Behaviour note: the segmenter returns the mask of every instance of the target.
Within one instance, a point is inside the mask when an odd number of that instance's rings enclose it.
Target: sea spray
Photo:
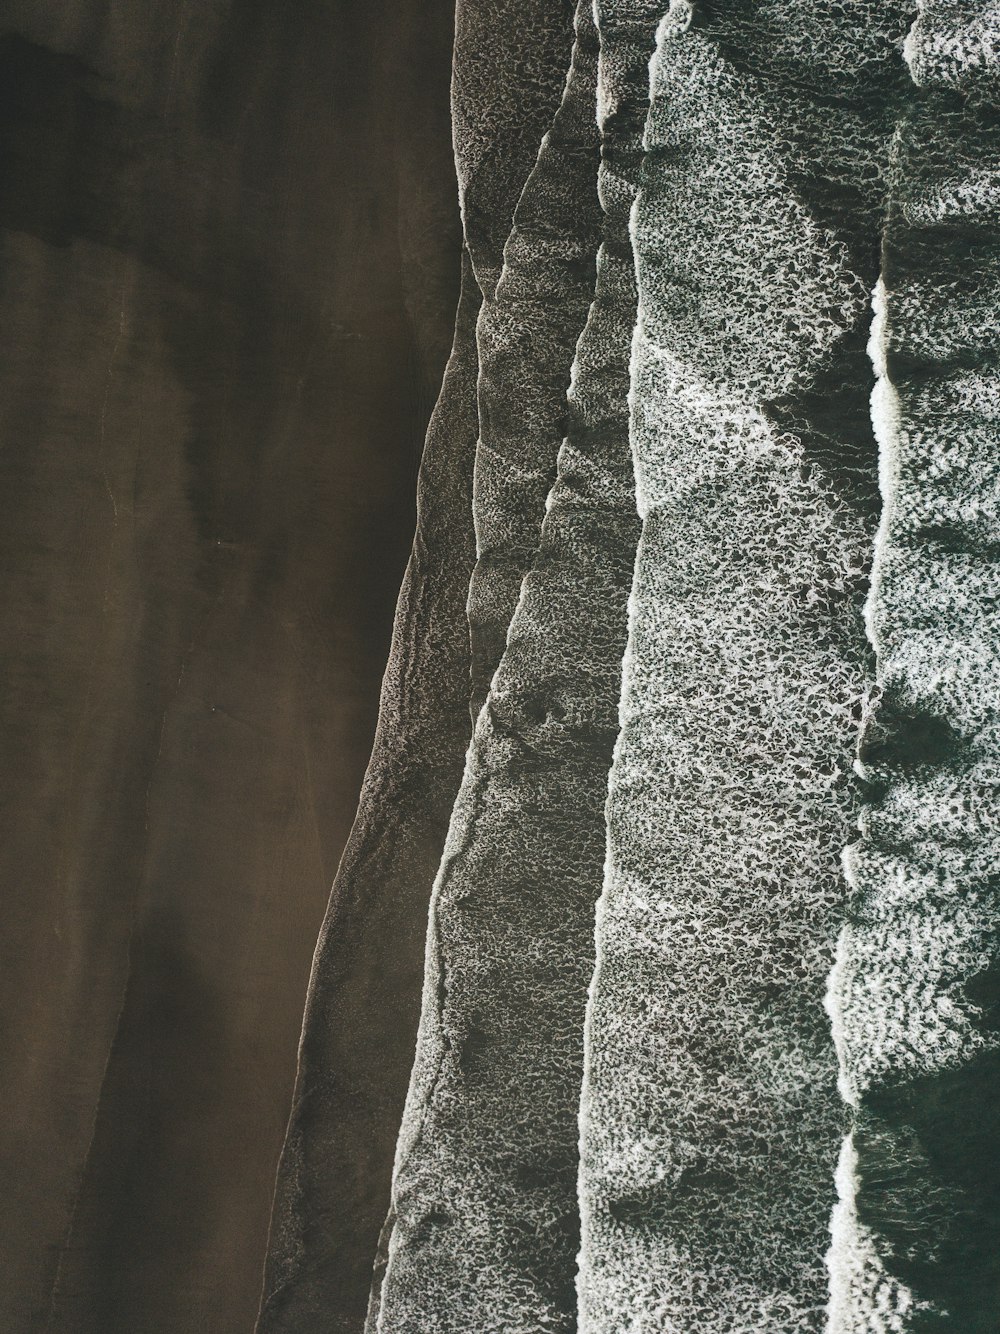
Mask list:
[[[839,854],[859,803],[852,768],[856,719],[869,664],[861,613],[877,506],[875,449],[867,409],[872,374],[865,355],[869,293],[876,278],[887,158],[906,22],[901,6],[867,3],[675,4],[660,27],[641,187],[632,220],[639,282],[639,320],[632,363],[632,437],[643,526],[633,585],[621,718],[608,802],[608,869],[597,924],[598,961],[588,1012],[581,1132],[579,1322],[583,1334],[820,1330],[825,1317],[827,1229],[845,1120],[822,1001],[844,903]]]

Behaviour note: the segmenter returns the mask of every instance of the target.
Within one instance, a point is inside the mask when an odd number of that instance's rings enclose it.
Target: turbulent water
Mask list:
[[[859,758],[870,789],[859,840],[845,858],[853,900],[831,983],[829,1005],[840,1055],[842,1089],[856,1116],[842,1155],[831,1265],[831,1334],[853,1331],[993,1331],[1000,1317],[1000,1058],[997,969],[1000,940],[998,783],[1000,772],[997,522],[1000,473],[1000,377],[997,366],[1000,300],[1000,15],[995,6],[924,4],[904,48],[912,84],[899,118],[892,150],[889,204],[871,344],[877,382],[871,405],[879,439],[884,505],[867,614],[878,667]]]
[[[893,83],[892,49],[905,30],[902,11],[882,3],[721,5],[711,18],[674,3],[659,30],[640,194],[633,216],[641,301],[632,368],[632,430],[643,531],[636,566],[618,745],[610,788],[608,874],[598,916],[598,959],[588,1019],[588,1071],[583,1098],[581,1329],[653,1331],[819,1330],[826,1301],[824,1257],[843,1118],[822,999],[844,906],[840,859],[858,797],[851,779],[859,703],[868,668],[862,616],[877,456],[868,418],[864,350],[870,287],[876,276]]]
[[[598,133],[593,112],[597,41],[588,7],[579,15],[575,53],[563,99],[516,208],[496,290],[485,297],[478,323],[480,436],[476,449],[473,504],[477,557],[467,595],[471,656],[471,715],[476,720],[501,657],[523,579],[532,564],[538,544],[546,497],[554,479],[556,455],[566,427],[567,395],[571,359],[594,291],[595,256],[600,239],[601,213],[596,188]]]
[[[576,1150],[584,1004],[592,963],[593,905],[600,888],[604,845],[603,808],[613,740],[636,522],[627,434],[628,347],[635,316],[634,274],[627,234],[628,175],[636,163],[620,127],[627,103],[618,95],[605,111],[600,186],[606,213],[593,303],[577,347],[555,486],[548,497],[540,545],[509,628],[507,646],[478,720],[432,903],[423,1011],[413,1078],[399,1146],[393,1193],[394,1223],[387,1272],[368,1323],[371,1330],[570,1330],[574,1327],[574,1266],[577,1247]],[[595,35],[587,3],[579,10],[577,46],[563,107],[582,108],[592,126],[597,72]],[[569,161],[559,162],[565,140],[552,136],[543,148],[532,192],[576,169],[595,187],[597,166],[571,145]],[[572,228],[550,234],[546,261],[558,274],[578,243]],[[536,290],[546,299],[552,283],[542,274]]]
[[[997,558],[1000,277],[1000,7],[961,0],[581,0],[561,105],[535,126],[537,155],[510,223],[487,170],[517,100],[466,96],[512,57],[517,3],[461,23],[456,48],[456,149],[471,258],[461,324],[468,395],[473,272],[480,292],[475,489],[464,501],[478,541],[460,653],[454,595],[442,620],[414,613],[385,684],[382,741],[396,728],[395,695],[426,694],[438,660],[453,683],[469,661],[474,731],[431,898],[418,1040],[367,1321],[368,1334],[695,1334],[879,1334],[1000,1329],[1000,1073]],[[399,808],[391,837],[394,885],[427,815]],[[359,847],[379,875],[377,820],[393,796],[373,788]],[[440,529],[433,543],[454,588],[469,576]],[[428,514],[450,485],[447,462],[423,476]],[[457,786],[453,725],[434,810]],[[319,986],[341,1005],[348,992],[318,963]],[[431,708],[418,752],[435,755]],[[313,1156],[351,1173],[327,1142]],[[336,1019],[314,1000],[313,1025]]]

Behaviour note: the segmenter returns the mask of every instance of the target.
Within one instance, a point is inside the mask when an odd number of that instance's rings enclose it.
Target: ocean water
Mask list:
[[[890,143],[905,73],[900,52],[909,22],[904,7],[886,3],[743,3],[693,6],[674,0],[659,29],[641,185],[632,220],[640,294],[632,363],[632,435],[642,527],[633,586],[618,743],[609,787],[607,875],[597,917],[597,963],[588,1011],[581,1130],[580,1329],[587,1332],[820,1331],[826,1323],[829,1229],[846,1120],[824,1001],[846,898],[840,851],[850,838],[861,797],[852,767],[863,694],[873,666],[861,616],[877,513],[877,450],[868,412],[869,295],[878,274]]]
[[[574,351],[594,293],[596,253],[601,239],[602,214],[596,187],[600,135],[594,117],[596,38],[588,14],[578,35],[577,56],[560,108],[539,149],[538,157],[514,213],[513,226],[503,251],[503,267],[494,291],[486,293],[477,326],[480,434],[476,449],[473,504],[477,558],[469,586],[467,607],[471,654],[471,716],[477,718],[502,655],[521,586],[537,551],[546,498],[554,482],[558,450],[567,428],[567,393]]]
[[[831,1262],[830,1334],[858,1331],[992,1331],[1000,1327],[1000,1069],[997,958],[1000,941],[1000,850],[997,608],[1000,586],[996,565],[1000,429],[1000,113],[1000,12],[995,5],[922,4],[904,50],[912,82],[899,114],[891,155],[889,204],[870,349],[877,380],[871,407],[880,447],[883,510],[866,618],[877,661],[877,685],[867,706],[858,762],[869,793],[857,840],[844,857],[852,898],[830,986],[829,1007],[840,1058],[842,1090],[855,1115],[842,1160]]]
[[[575,0],[455,0],[455,38],[451,98],[454,150],[464,231],[478,284],[486,296],[494,292],[502,272],[504,251],[522,189],[537,160],[540,139],[551,125],[563,92],[574,33]]]
[[[603,807],[614,736],[632,559],[638,530],[627,431],[628,350],[635,314],[634,275],[627,235],[628,197],[609,205],[622,166],[615,131],[605,130],[601,171],[602,198],[607,210],[590,309],[577,347],[563,369],[567,431],[548,462],[558,473],[545,505],[540,543],[511,622],[503,655],[478,719],[431,906],[423,1011],[411,1087],[398,1147],[385,1276],[371,1308],[368,1328],[391,1332],[573,1330],[575,1323],[574,1265],[578,1241],[576,1185],[577,1113],[586,989],[593,963],[592,908],[600,888],[604,849]],[[530,341],[539,319],[530,312],[531,293],[552,300],[549,269],[557,276],[580,245],[576,233],[552,227],[545,250],[520,271],[522,320],[511,319],[502,338]],[[578,40],[565,100],[583,109],[589,136],[595,133],[597,46],[588,3],[578,13]],[[597,161],[553,134],[542,147],[532,188],[544,202],[572,168],[597,192]],[[506,519],[523,477],[513,457],[510,479],[495,467],[495,480],[510,490],[477,489],[478,523],[513,544],[512,568],[517,569],[516,514]],[[518,399],[525,347],[505,354],[496,322],[492,398]],[[546,202],[544,215],[579,227],[585,218],[553,212]],[[526,462],[535,465],[539,440],[525,439]],[[519,242],[507,249],[513,264],[523,255]]]
[[[470,597],[477,723],[431,904],[420,1037],[396,1158],[385,1275],[376,1276],[369,1333],[794,1334],[978,1334],[1000,1329],[1000,864],[997,517],[1000,512],[1000,6],[966,0],[600,1],[580,6],[574,63],[558,125],[544,142],[479,326],[481,424],[475,503],[480,558]],[[592,302],[570,366],[567,359],[594,237],[582,127],[595,105],[602,147],[597,189],[604,214]]]

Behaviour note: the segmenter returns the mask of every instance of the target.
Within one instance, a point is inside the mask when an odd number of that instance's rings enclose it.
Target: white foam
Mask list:
[[[919,1082],[959,1070],[998,1042],[966,985],[997,958],[997,897],[992,883],[1000,864],[1000,829],[996,809],[1000,660],[994,623],[1000,580],[982,545],[996,542],[996,423],[1000,418],[1000,377],[995,369],[997,264],[986,243],[999,219],[1000,180],[990,129],[953,92],[985,97],[997,94],[1000,6],[949,0],[922,0],[903,51],[916,85],[948,96],[921,96],[902,109],[894,142],[885,254],[891,258],[891,284],[877,284],[869,354],[878,380],[871,400],[883,504],[865,617],[876,654],[876,687],[866,712],[865,730],[888,738],[859,769],[879,785],[860,821],[861,840],[845,851],[844,866],[853,904],[829,979],[827,1001],[844,1099],[857,1114],[858,1133],[845,1142],[832,1221],[830,1334],[911,1330],[919,1311],[948,1315],[922,1292],[908,1290],[891,1272],[898,1241],[859,1218],[858,1192],[868,1192],[869,1218],[889,1215],[892,1227],[907,1226],[910,1253],[930,1255],[945,1221],[933,1201],[954,1194],[952,1183],[924,1164],[927,1218],[898,1218],[881,1177],[887,1155],[905,1157],[913,1128],[867,1108],[870,1092],[918,1095]],[[958,261],[951,233],[960,234],[969,259]]]
[[[887,1273],[880,1259],[873,1236],[858,1218],[856,1199],[858,1187],[858,1157],[851,1134],[843,1142],[836,1173],[837,1203],[830,1218],[831,1245],[826,1257],[831,1291],[827,1311],[827,1334],[906,1334],[910,1314],[928,1307],[917,1302],[909,1289]]]
[[[794,138],[811,111],[746,71],[752,60],[768,71],[770,29],[729,31],[718,14],[713,25],[753,54],[731,64],[709,30],[677,20],[676,9],[659,27],[643,182],[631,216],[641,302],[632,358],[631,431],[643,528],[633,586],[619,737],[609,790],[607,873],[597,921],[598,959],[588,1007],[581,1133],[580,1331],[818,1331],[824,1318],[827,1222],[844,1123],[821,1002],[843,904],[838,855],[853,812],[849,773],[866,652],[859,616],[869,532],[837,497],[793,426],[778,423],[772,400],[805,389],[863,317],[867,296],[844,239],[810,212],[788,179],[803,168]],[[838,68],[865,65],[864,32],[835,43]],[[827,146],[837,133],[824,104],[816,139]],[[810,60],[801,43],[789,58]]]
[[[503,653],[476,728],[432,904],[418,1052],[399,1143],[393,1189],[395,1218],[377,1328],[390,1334],[536,1333],[571,1330],[578,1091],[581,1077],[583,1012],[592,963],[593,905],[600,888],[604,846],[603,809],[616,722],[627,591],[637,530],[626,423],[627,351],[634,318],[635,282],[619,251],[626,217],[622,211],[607,218],[593,301],[569,378],[568,431],[558,452],[558,474],[546,504],[539,556],[522,584]],[[613,144],[608,143],[602,179],[618,169]]]

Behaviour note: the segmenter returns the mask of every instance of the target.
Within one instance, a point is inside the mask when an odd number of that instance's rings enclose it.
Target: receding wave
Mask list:
[[[565,440],[553,440],[544,417],[520,417],[524,463],[489,452],[477,488],[477,529],[498,545],[472,585],[473,635],[488,623],[482,606],[493,575],[515,577],[520,591],[498,667],[479,715],[431,904],[424,999],[416,1061],[397,1153],[387,1267],[368,1320],[372,1331],[570,1331],[575,1327],[574,1266],[578,1242],[576,1187],[577,1114],[586,990],[593,964],[592,923],[604,855],[603,806],[614,737],[627,596],[637,529],[627,431],[628,346],[635,315],[634,277],[627,246],[627,197],[621,196],[620,129],[605,127],[600,179],[606,211],[592,299],[564,392]],[[544,362],[558,346],[530,341],[543,320],[552,325],[553,282],[579,261],[581,209],[554,228],[547,198],[574,172],[594,189],[597,177],[595,99],[597,41],[587,2],[578,8],[576,50],[558,127],[548,136],[518,211],[524,230],[509,246],[497,304],[508,286],[522,294],[510,306],[505,331],[492,310],[480,325],[481,341],[493,338],[491,412],[506,394],[505,426],[523,410],[521,359],[530,352]],[[537,550],[522,586],[525,526],[540,479],[557,464]],[[486,609],[499,625],[507,583],[502,576]],[[572,314],[576,297],[555,314]]]

